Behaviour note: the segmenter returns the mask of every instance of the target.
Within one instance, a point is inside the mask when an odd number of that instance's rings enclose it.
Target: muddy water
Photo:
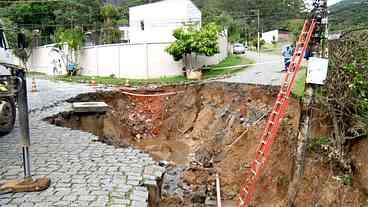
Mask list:
[[[136,144],[135,146],[145,151],[150,152],[151,155],[157,160],[165,160],[170,161],[180,166],[186,166],[189,164],[190,160],[190,152],[189,147],[184,141],[176,140],[166,140],[150,138],[142,141]]]

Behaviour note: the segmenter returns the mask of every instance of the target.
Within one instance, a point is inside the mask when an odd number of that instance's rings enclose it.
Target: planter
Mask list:
[[[189,71],[187,74],[187,78],[190,80],[201,80],[202,78],[202,71]]]

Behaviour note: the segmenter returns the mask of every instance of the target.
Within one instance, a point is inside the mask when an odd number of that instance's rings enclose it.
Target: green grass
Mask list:
[[[192,80],[187,80],[184,76],[166,77],[159,78],[153,79],[130,79],[110,77],[88,76],[56,76],[51,79],[69,82],[86,83],[90,83],[94,79],[97,84],[110,85],[122,85],[127,84],[134,86],[154,84],[157,85],[172,85],[193,82]],[[244,57],[232,55],[230,56],[220,63],[218,65],[212,66],[203,71],[203,79],[209,79],[226,76],[244,70],[245,67],[239,68],[229,69],[225,69],[221,67],[226,67],[238,65],[250,64],[254,62]]]
[[[217,65],[212,67],[226,67],[230,66],[239,65],[249,64],[253,63],[253,61],[248,59],[243,56],[233,55],[231,55]]]
[[[275,44],[266,44],[262,46],[261,51],[262,53],[266,53],[278,55],[281,55],[283,45],[287,44],[285,43],[277,43]]]
[[[45,73],[32,71],[29,71],[25,73],[27,74],[25,75],[30,76],[45,76],[46,74]]]
[[[302,68],[299,72],[297,76],[296,81],[294,88],[292,92],[293,96],[300,98],[304,97],[305,90],[306,74],[306,69],[307,68],[303,67]]]
[[[187,79],[183,76],[168,77],[164,77],[156,79],[133,79],[115,78],[111,77],[85,76],[58,76],[53,79],[57,80],[69,82],[85,83],[89,83],[93,80],[95,80],[97,84],[110,85],[121,85],[128,84],[134,86],[142,85],[155,84],[173,84],[187,81]]]
[[[255,62],[243,56],[231,55],[217,65],[213,66],[206,70],[205,70],[203,75],[205,80],[206,79],[214,78],[216,77],[230,75],[241,71],[245,69],[247,67],[235,68],[222,68],[224,67],[228,67],[232,66],[241,65],[253,64]]]

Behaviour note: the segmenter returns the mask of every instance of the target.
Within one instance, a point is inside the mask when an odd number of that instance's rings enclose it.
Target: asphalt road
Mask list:
[[[281,85],[283,74],[281,71],[283,67],[283,60],[281,55],[267,54],[262,53],[259,55],[255,52],[246,51],[245,57],[246,57],[255,61],[256,65],[248,67],[243,71],[229,78],[224,79],[222,81],[226,82],[243,83],[261,85]]]

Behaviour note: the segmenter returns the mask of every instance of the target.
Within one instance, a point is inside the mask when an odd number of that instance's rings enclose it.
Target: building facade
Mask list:
[[[200,10],[189,0],[166,0],[162,1],[129,8],[129,37],[130,43],[147,43],[168,42],[172,42],[175,40],[173,36],[174,30],[184,26],[195,25],[200,27],[202,22],[202,15]]]

